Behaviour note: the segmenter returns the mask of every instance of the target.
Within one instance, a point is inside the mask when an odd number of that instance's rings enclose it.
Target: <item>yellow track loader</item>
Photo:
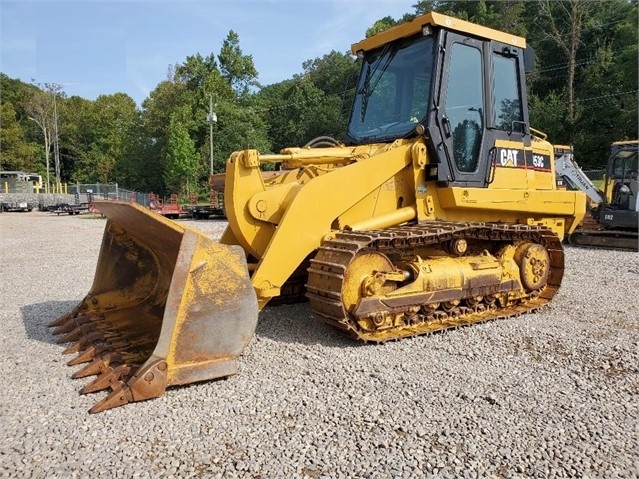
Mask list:
[[[236,360],[253,336],[259,311],[273,299],[291,301],[308,298],[313,315],[361,341],[379,342],[532,312],[548,303],[559,289],[565,265],[561,240],[576,227],[585,214],[585,194],[556,189],[553,145],[529,125],[524,76],[531,59],[525,39],[432,12],[352,45],[362,65],[344,142],[322,137],[303,147],[283,149],[279,154],[261,154],[253,149],[234,152],[227,161],[224,198],[228,226],[219,242],[134,204],[104,201],[95,203],[108,220],[92,289],[75,309],[54,322],[61,342],[72,342],[65,352],[78,354],[69,364],[85,364],[74,376],[98,375],[82,392],[111,391],[90,410],[94,412],[161,395],[168,386],[228,376],[236,372]],[[263,177],[260,167],[271,162],[281,170],[273,177]]]

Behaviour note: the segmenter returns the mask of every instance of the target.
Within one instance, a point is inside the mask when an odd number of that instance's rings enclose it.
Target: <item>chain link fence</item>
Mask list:
[[[149,194],[126,189],[119,186],[118,183],[103,183],[85,184],[77,183],[68,185],[68,193],[73,195],[77,198],[79,198],[79,202],[89,202],[93,199],[105,199],[129,201],[136,202],[145,206],[149,206]]]
[[[603,180],[603,176],[605,175],[605,169],[593,169],[589,170],[583,170],[584,174],[591,180]]]
[[[140,192],[120,187],[117,183],[77,183],[59,184],[54,193],[46,193],[40,189],[36,191],[31,182],[20,181],[4,178],[5,182],[0,191],[0,210],[8,211],[13,208],[28,211],[37,208],[44,211],[55,207],[73,205],[77,206],[89,204],[95,199],[118,200],[137,203],[148,208],[152,199],[158,196],[151,193]],[[168,202],[168,198],[163,199]]]

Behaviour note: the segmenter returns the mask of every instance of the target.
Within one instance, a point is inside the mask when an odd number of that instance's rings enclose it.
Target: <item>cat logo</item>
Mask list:
[[[502,166],[517,167],[519,159],[518,155],[520,152],[520,150],[510,149],[500,149],[500,162]]]

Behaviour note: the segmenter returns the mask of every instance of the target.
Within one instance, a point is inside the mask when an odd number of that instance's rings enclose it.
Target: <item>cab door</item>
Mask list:
[[[440,173],[445,173],[447,177],[439,179],[453,185],[485,186],[487,174],[488,162],[484,146],[484,138],[486,134],[485,115],[485,78],[482,47],[484,42],[450,32],[443,32],[444,38],[441,50],[442,54],[440,65],[440,86],[435,99],[437,106],[434,110],[432,119],[435,123],[440,142],[439,149],[442,162]]]
[[[487,187],[494,179],[495,167],[500,163],[504,154],[517,155],[521,152],[520,164],[525,168],[526,162],[524,144],[531,145],[527,125],[523,122],[524,116],[521,77],[521,51],[490,41],[484,41],[442,30],[439,38],[438,87],[434,90],[433,105],[428,123],[430,147],[440,161],[437,171],[437,179],[451,186]],[[501,75],[514,57],[513,74],[504,80]],[[501,98],[506,83],[515,94]],[[503,139],[511,150],[504,152],[497,146]],[[501,55],[502,46],[508,49],[508,55]],[[500,57],[496,57],[494,49],[500,50]],[[509,58],[504,66],[501,57]]]

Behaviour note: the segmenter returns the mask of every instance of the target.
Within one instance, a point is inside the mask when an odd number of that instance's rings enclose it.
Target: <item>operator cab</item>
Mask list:
[[[435,13],[430,13],[385,31],[352,46],[352,50],[362,61],[345,142],[352,145],[394,141],[424,135],[433,161],[426,167],[426,178],[451,186],[488,186],[492,181],[494,166],[533,167],[525,87],[525,39]],[[550,171],[550,155],[540,167]],[[499,139],[509,143],[508,148],[496,145]]]
[[[613,144],[611,154],[607,167],[605,186],[605,192],[604,193],[612,208],[634,211],[639,211],[639,204],[638,197],[639,193],[638,170],[638,150],[639,142],[635,141],[633,142],[618,142]]]

